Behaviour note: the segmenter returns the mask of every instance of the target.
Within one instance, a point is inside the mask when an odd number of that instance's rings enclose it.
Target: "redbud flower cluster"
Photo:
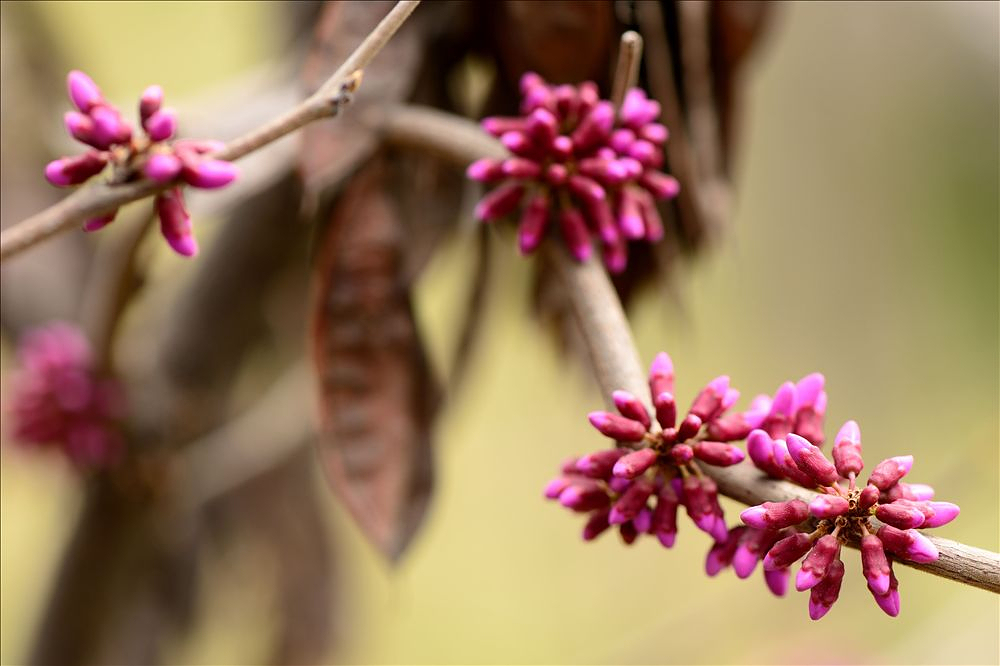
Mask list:
[[[788,571],[793,563],[805,556],[795,581],[797,591],[810,590],[809,613],[814,621],[824,616],[838,598],[845,569],[840,557],[841,545],[849,541],[860,542],[862,569],[869,590],[880,608],[891,617],[900,611],[898,584],[885,551],[899,558],[920,563],[935,561],[939,555],[933,543],[914,529],[936,527],[948,523],[958,515],[959,507],[950,503],[932,501],[934,491],[927,486],[906,484],[900,480],[911,470],[913,456],[900,456],[886,459],[874,467],[865,486],[859,488],[857,478],[863,468],[860,429],[854,421],[847,421],[837,434],[832,451],[833,463],[817,447],[794,433],[787,434],[784,440],[775,440],[765,430],[754,430],[748,437],[747,446],[755,463],[770,474],[796,481],[804,477],[806,486],[821,491],[809,504],[799,500],[763,504],[746,509],[740,517],[749,528],[765,531],[789,530],[810,520],[812,532],[792,532],[769,547],[763,560],[765,572]]]
[[[20,368],[12,381],[12,399],[8,407],[12,423],[12,437],[25,444],[56,447],[76,464],[87,469],[110,465],[120,457],[123,445],[118,423],[122,415],[123,401],[118,385],[111,380],[99,377],[93,369],[91,352],[87,339],[75,328],[65,323],[56,323],[30,332],[22,339],[18,352]]]
[[[144,136],[134,136],[132,126],[122,118],[120,111],[106,100],[98,87],[89,76],[78,70],[68,74],[69,97],[78,110],[65,113],[65,127],[73,138],[92,148],[82,155],[61,158],[46,165],[45,176],[53,184],[59,186],[77,185],[100,173],[110,164],[130,179],[140,172],[158,183],[168,183],[178,179],[191,186],[206,189],[220,188],[231,183],[239,173],[233,164],[209,157],[223,146],[217,141],[181,140],[166,144],[176,131],[176,112],[163,106],[163,90],[155,84],[144,91],[139,102],[139,117]],[[197,245],[180,187],[174,187],[156,196],[154,206],[161,223],[161,232],[171,247],[182,256],[192,256],[197,253]],[[116,211],[88,220],[83,225],[85,231],[95,231],[113,222]]]
[[[592,239],[595,235],[601,243],[604,262],[611,273],[625,270],[628,240],[660,241],[665,231],[654,201],[675,197],[680,189],[676,180],[660,171],[664,163],[663,146],[668,137],[667,127],[656,122],[661,106],[638,89],[629,90],[619,111],[610,101],[600,99],[596,84],[588,81],[578,85],[550,85],[531,71],[519,81],[522,94],[521,117],[488,117],[481,122],[485,130],[498,138],[513,156],[502,160],[485,158],[472,163],[467,172],[468,178],[485,183],[501,183],[478,203],[475,216],[482,221],[493,221],[521,209],[518,236],[520,252],[530,254],[539,246],[551,226],[557,226],[572,255],[579,261],[587,261],[593,252]]]
[[[655,535],[667,549],[674,544],[677,531],[677,510],[682,505],[696,526],[720,541],[726,538],[727,532],[715,482],[701,471],[698,462],[721,466],[735,465],[744,459],[744,451],[727,442],[745,437],[750,427],[725,418],[725,412],[738,400],[739,392],[729,386],[729,377],[721,376],[712,380],[696,397],[687,413],[680,420],[674,395],[674,367],[669,355],[662,353],[654,359],[649,376],[649,386],[655,411],[655,423],[641,401],[626,391],[616,391],[613,396],[618,413],[600,411],[589,414],[590,423],[604,435],[616,441],[616,446],[569,461],[563,467],[563,474],[548,484],[544,494],[572,510],[591,514],[582,534],[585,540],[593,539],[611,525],[618,525],[624,542],[631,543],[642,533]]]

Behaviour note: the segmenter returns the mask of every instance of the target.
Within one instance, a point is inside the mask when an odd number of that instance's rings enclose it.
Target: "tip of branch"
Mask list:
[[[360,87],[363,79],[363,70],[360,69],[353,72],[344,83],[342,87],[342,91],[353,93]]]

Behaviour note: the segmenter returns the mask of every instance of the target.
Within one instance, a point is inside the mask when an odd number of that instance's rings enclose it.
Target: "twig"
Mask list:
[[[579,263],[570,258],[562,246],[553,246],[546,249],[566,290],[596,371],[596,379],[607,401],[615,389],[624,389],[639,397],[647,393],[646,382],[625,314],[615,290],[603,268],[595,261]],[[461,117],[402,108],[388,111],[386,127],[398,128],[402,118],[406,118],[405,145],[431,150],[451,157],[464,166],[485,155],[495,155],[500,145],[492,139],[468,143],[463,140],[479,129],[474,123]],[[930,564],[899,563],[930,573],[1000,594],[1000,554],[935,537],[929,537],[941,553],[938,560]],[[716,480],[721,494],[748,504],[798,498],[811,499],[815,493],[788,482],[766,478],[748,463],[732,467],[720,468],[704,465],[702,469]],[[391,143],[398,134],[388,130],[385,137]],[[484,144],[493,144],[489,149],[481,150]]]
[[[618,57],[612,90],[611,101],[616,108],[620,108],[628,89],[635,86],[638,79],[639,67],[641,62],[643,46],[643,38],[636,32],[631,30],[624,33],[621,37]]]
[[[351,94],[360,82],[360,72],[381,49],[419,4],[419,0],[401,0],[352,53],[338,69],[315,93],[281,116],[229,143],[215,155],[219,159],[236,160],[316,120],[337,115],[341,107],[350,100]],[[3,231],[0,235],[0,261],[55,234],[68,229],[75,223],[113,210],[127,203],[152,195],[174,185],[144,180],[138,182],[112,185],[101,183],[80,189],[53,206]]]

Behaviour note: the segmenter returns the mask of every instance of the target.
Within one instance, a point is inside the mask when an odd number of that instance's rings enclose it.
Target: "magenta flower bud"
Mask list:
[[[632,480],[621,477],[610,476],[610,479],[606,479],[609,487],[614,494],[619,495],[623,494],[632,484]]]
[[[657,422],[665,430],[675,428],[677,413],[675,400],[670,392],[663,392],[656,395],[653,402]],[[651,387],[654,382],[651,376],[650,381]],[[656,382],[665,384],[667,382]],[[670,385],[673,383],[671,378]]]
[[[519,89],[522,95],[526,94],[536,87],[546,87],[546,82],[539,74],[533,71],[523,73],[519,80]]]
[[[503,179],[504,175],[502,161],[489,158],[482,158],[472,163],[466,170],[466,176],[470,179],[479,182],[494,182]]]
[[[658,171],[649,170],[645,170],[639,178],[639,184],[649,191],[656,199],[664,200],[676,197],[679,193],[680,189],[680,185],[676,178]]]
[[[576,463],[576,471],[588,477],[598,479],[606,479],[610,477],[614,466],[618,459],[630,451],[628,449],[620,448],[602,450],[585,455],[578,459]]]
[[[605,199],[587,199],[584,203],[589,218],[597,228],[601,241],[609,248],[613,248],[621,251],[623,262],[627,257],[625,244],[622,240],[615,224],[614,218],[609,205]]]
[[[677,496],[668,483],[659,492],[656,505],[652,514],[650,533],[655,534],[664,547],[671,548],[675,542],[677,530],[676,517],[679,504]]]
[[[815,404],[818,397],[824,388],[825,378],[823,374],[817,372],[808,375],[802,378],[795,386],[795,392],[794,411],[798,411],[804,407],[811,407]]]
[[[106,214],[96,217],[88,219],[83,223],[82,227],[85,232],[91,232],[96,231],[104,227],[113,222],[118,212],[118,208]]]
[[[582,262],[588,260],[592,253],[592,247],[588,230],[584,219],[580,211],[574,208],[567,208],[560,211],[559,216],[560,228],[564,239],[571,253],[576,260]]]
[[[729,409],[739,400],[740,394],[739,390],[732,388],[728,388],[723,397],[721,403],[721,411],[725,411]]]
[[[727,443],[710,441],[699,441],[694,446],[694,455],[701,460],[709,464],[719,466],[729,466],[737,464],[743,460],[745,456],[744,452],[739,448],[733,445]]]
[[[564,117],[571,116],[575,114],[578,104],[577,92],[575,86],[568,84],[561,84],[553,88],[553,96],[555,100],[556,109],[559,114]]]
[[[809,604],[809,615],[812,620],[819,620],[827,613],[838,598],[845,570],[842,560],[837,559],[830,564],[823,579],[811,588]]]
[[[609,520],[609,512],[606,508],[592,513],[584,527],[582,537],[584,541],[590,541],[595,539],[606,530],[610,527]]]
[[[147,120],[160,109],[164,96],[162,88],[158,85],[153,84],[147,87],[143,92],[140,98],[139,109],[140,118],[144,127]]]
[[[187,257],[194,256],[198,250],[197,242],[193,235],[191,221],[184,205],[182,191],[178,188],[173,188],[157,195],[154,205],[160,220],[161,233],[171,247],[179,254]]]
[[[934,491],[931,486],[924,484],[909,484],[902,482],[898,482],[887,490],[885,494],[890,501],[901,499],[906,499],[915,501],[930,500],[934,498]]]
[[[632,394],[623,390],[617,390],[612,393],[612,397],[615,405],[621,414],[627,418],[640,422],[648,429],[651,424],[650,416],[644,405]]]
[[[619,238],[602,246],[602,258],[608,271],[612,274],[619,274],[623,272],[627,264],[627,247],[624,240]]]
[[[734,571],[739,578],[744,579],[750,576],[762,557],[763,552],[775,543],[777,539],[777,533],[769,530],[759,530],[751,528],[746,528],[741,535],[739,544],[733,556],[732,563]]]
[[[582,114],[589,112],[600,100],[600,94],[596,83],[592,81],[585,81],[578,86],[579,108],[579,113]]]
[[[575,174],[569,176],[568,181],[569,189],[576,195],[585,201],[601,201],[605,200],[605,190],[599,183],[585,176]]]
[[[855,421],[849,420],[842,426],[835,439],[832,453],[837,473],[846,478],[852,473],[856,475],[863,469],[863,459],[861,453],[861,442],[860,429]]]
[[[497,138],[508,132],[518,132],[526,130],[526,122],[523,118],[517,117],[486,117],[481,122],[482,128],[488,133]]]
[[[545,487],[544,492],[544,497],[548,499],[557,499],[561,494],[565,490],[572,484],[572,480],[566,477],[557,477],[549,482]]]
[[[538,108],[531,112],[526,122],[526,128],[528,133],[539,146],[550,146],[558,133],[558,121],[555,115],[546,109],[542,108]]]
[[[891,617],[895,617],[899,614],[900,606],[900,601],[898,591],[898,582],[892,570],[890,562],[889,571],[889,586],[888,591],[884,594],[878,594],[869,583],[868,587],[878,605],[885,613]]]
[[[551,146],[553,154],[556,159],[564,161],[569,159],[573,155],[574,146],[573,141],[568,136],[557,136],[553,141]]]
[[[90,117],[93,122],[93,137],[95,146],[104,149],[114,144],[127,143],[131,138],[131,128],[120,116],[116,110],[106,106],[95,106],[90,113]]]
[[[533,196],[524,210],[518,228],[518,242],[521,253],[526,255],[532,253],[539,245],[544,237],[545,232],[548,226],[549,216],[549,200],[547,195],[543,192]]]
[[[647,241],[654,243],[662,239],[664,235],[664,229],[662,219],[654,201],[645,190],[636,190],[636,197],[639,204],[641,214],[644,226],[644,236]]]
[[[515,183],[506,183],[496,188],[482,198],[475,208],[475,217],[482,221],[492,221],[505,216],[515,209],[523,196],[525,189],[523,185]]]
[[[836,518],[838,516],[846,514],[849,509],[849,501],[843,497],[835,495],[817,495],[812,501],[809,506],[810,513],[817,518],[822,519]]]
[[[167,140],[173,136],[177,128],[176,114],[175,110],[171,108],[165,108],[156,112],[143,122],[143,127],[151,140],[155,142]]]
[[[618,162],[625,171],[627,179],[633,180],[638,179],[642,174],[645,168],[638,161],[630,157],[623,157],[617,160]]]
[[[863,574],[867,581],[869,589],[877,596],[887,594],[889,590],[891,570],[880,539],[873,534],[865,534],[862,538],[860,544]]]
[[[753,429],[743,413],[735,413],[721,417],[710,422],[707,427],[707,435],[714,440],[723,441],[733,441],[747,438]]]
[[[584,151],[606,142],[610,135],[615,115],[614,108],[610,102],[600,101],[583,118],[571,135],[572,142],[578,150]]]
[[[624,123],[634,127],[645,125],[656,119],[660,113],[660,106],[658,102],[648,99],[644,91],[638,88],[632,88],[626,94],[621,109],[621,116]]]
[[[94,140],[94,124],[90,117],[81,113],[74,111],[69,111],[64,114],[64,123],[68,133],[75,139],[81,142],[89,145],[93,145]]]
[[[642,424],[635,420],[604,411],[595,411],[588,415],[589,422],[599,431],[606,436],[620,441],[633,442],[642,441],[648,430]]]
[[[877,535],[882,542],[885,549],[905,559],[919,563],[927,563],[937,560],[939,555],[938,550],[929,539],[913,529],[903,531],[889,525],[884,525],[878,530]]]
[[[878,519],[894,527],[904,530],[920,527],[924,524],[924,516],[920,509],[910,506],[905,505],[900,502],[896,502],[889,504],[881,504],[877,506],[875,514]]]
[[[960,513],[960,507],[952,503],[946,502],[925,502],[914,502],[918,509],[923,510],[925,519],[921,527],[926,528],[930,528],[939,527],[952,521]]]
[[[787,568],[810,550],[812,546],[812,542],[806,533],[797,532],[778,541],[768,551],[763,561],[764,571],[772,571]]]
[[[818,485],[825,486],[833,485],[838,480],[838,474],[836,468],[825,457],[819,449],[803,438],[793,433],[789,433],[785,440],[789,452],[797,467],[815,481]]]
[[[581,159],[578,163],[578,171],[582,174],[591,178],[610,185],[616,185],[624,182],[627,178],[627,172],[624,166],[615,160],[609,160],[592,157]]]
[[[905,456],[899,456],[887,459],[879,463],[873,470],[869,479],[869,483],[876,486],[882,491],[886,491],[895,484],[910,471],[913,463],[913,455],[907,455]]]
[[[107,155],[94,151],[89,151],[81,155],[62,158],[49,163],[45,169],[45,178],[54,185],[63,187],[80,184],[103,170],[107,162]]]
[[[785,502],[767,502],[744,510],[740,515],[741,519],[746,525],[759,529],[779,529],[796,525],[807,519],[809,515],[809,507],[805,502],[796,499]]]
[[[768,433],[760,429],[755,429],[749,433],[746,440],[747,452],[751,459],[758,468],[773,476],[780,476],[780,469],[777,465],[774,456],[774,442],[768,434]]]
[[[104,98],[99,88],[89,76],[78,70],[72,70],[67,77],[67,83],[69,96],[74,105],[83,113],[87,113],[97,105],[104,103]]]
[[[840,552],[840,544],[836,537],[828,534],[818,539],[804,561],[799,572],[796,577],[795,586],[798,591],[810,589],[818,584],[826,574],[828,568]]]
[[[694,450],[689,444],[678,444],[670,448],[669,454],[678,466],[687,464],[694,458]]]
[[[618,224],[624,236],[629,239],[638,239],[643,237],[645,233],[645,225],[639,200],[635,195],[631,188],[623,188],[620,193],[619,200]]]
[[[181,160],[175,155],[171,153],[154,153],[148,159],[144,167],[144,174],[149,178],[157,182],[164,183],[171,181],[179,175],[183,166]]]
[[[515,157],[504,160],[501,164],[501,168],[503,175],[517,179],[533,179],[539,177],[542,171],[540,166],[537,162],[524,158]]]
[[[677,429],[676,442],[684,442],[698,434],[703,422],[697,415],[689,413],[681,422]]]
[[[702,479],[694,475],[683,478],[682,485],[685,507],[689,516],[699,529],[709,533],[715,526],[716,518],[713,505]]]
[[[724,375],[710,381],[695,398],[691,407],[689,413],[698,416],[703,422],[711,420],[720,410],[723,398],[728,390],[730,378]]]
[[[636,139],[635,133],[629,129],[618,129],[612,133],[608,144],[619,154],[627,154],[632,144]]]
[[[619,525],[632,520],[637,517],[641,509],[645,507],[648,499],[654,490],[653,484],[641,478],[631,485],[612,507],[609,517],[609,523],[613,525]]]
[[[858,507],[864,512],[879,502],[879,491],[875,486],[867,485],[860,493],[858,501]]]
[[[636,140],[629,145],[626,152],[628,156],[638,161],[643,165],[650,166],[655,160],[657,154],[657,150],[655,146],[649,142],[644,140]]]
[[[765,582],[772,594],[778,597],[783,597],[787,591],[789,580],[792,572],[787,568],[771,570],[764,571]]]
[[[210,159],[205,159],[195,162],[183,160],[182,177],[191,186],[203,189],[215,189],[223,187],[235,180],[239,172],[235,165],[226,161]]]
[[[639,531],[632,520],[619,525],[619,533],[623,542],[627,545],[632,545],[639,535]]]
[[[788,450],[785,440],[779,439],[773,441],[772,449],[776,467],[778,471],[777,477],[785,477],[805,487],[811,487],[817,484],[814,479],[799,469]]]
[[[658,146],[664,144],[669,138],[669,131],[667,127],[658,123],[648,123],[639,128],[638,133],[639,137]]]
[[[635,517],[632,522],[638,532],[643,534],[650,533],[652,522],[652,511],[646,506],[644,506]]]
[[[542,85],[533,87],[524,94],[520,108],[521,114],[527,114],[538,108],[545,108],[552,112],[556,111],[555,96],[552,90],[547,86]]]
[[[705,566],[706,573],[710,576],[714,576],[731,563],[737,548],[739,540],[744,528],[737,527],[729,531],[727,536],[722,542],[716,542],[707,554]]]
[[[673,394],[675,374],[673,362],[669,355],[665,352],[661,352],[655,356],[650,368],[649,377],[649,385],[651,395],[658,396],[663,393]]]
[[[577,483],[564,490],[559,497],[560,504],[576,512],[586,512],[604,508],[610,504],[610,500],[606,492],[599,486],[591,482],[587,484]]]
[[[536,159],[540,156],[538,147],[530,140],[524,132],[516,131],[510,131],[504,133],[500,138],[501,143],[511,152],[519,156]]]

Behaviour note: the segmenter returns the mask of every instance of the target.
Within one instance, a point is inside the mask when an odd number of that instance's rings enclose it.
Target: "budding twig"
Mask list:
[[[362,70],[390,39],[418,5],[420,0],[400,0],[326,82],[312,95],[279,117],[229,143],[213,157],[229,161],[238,159],[318,119],[335,116],[349,100],[360,82]],[[160,183],[145,179],[134,183],[118,184],[100,183],[79,189],[58,203],[16,224],[0,233],[0,261],[71,227],[75,223],[109,212],[127,203],[150,196],[176,185],[172,182]]]
[[[612,94],[610,99],[616,108],[620,108],[628,89],[635,86],[638,80],[639,70],[642,57],[643,41],[641,35],[634,31],[627,31],[621,36],[619,52],[613,84]]]
[[[553,245],[548,251],[561,281],[565,287],[595,369],[597,382],[610,405],[610,396],[614,390],[623,389],[638,397],[646,394],[646,380],[623,308],[608,276],[596,260],[579,263],[570,257],[562,246]],[[389,142],[432,151],[455,160],[456,164],[465,166],[484,156],[502,156],[504,148],[497,142],[484,135],[472,141],[473,134],[480,131],[476,124],[466,119],[441,112],[431,112],[415,107],[401,107],[386,110],[384,138]],[[939,560],[922,565],[900,559],[900,564],[1000,594],[1000,554],[937,537],[927,537],[939,550]],[[748,463],[727,467],[702,466],[703,470],[717,482],[720,494],[750,505],[798,498],[809,502],[817,493],[785,481],[768,478]]]

